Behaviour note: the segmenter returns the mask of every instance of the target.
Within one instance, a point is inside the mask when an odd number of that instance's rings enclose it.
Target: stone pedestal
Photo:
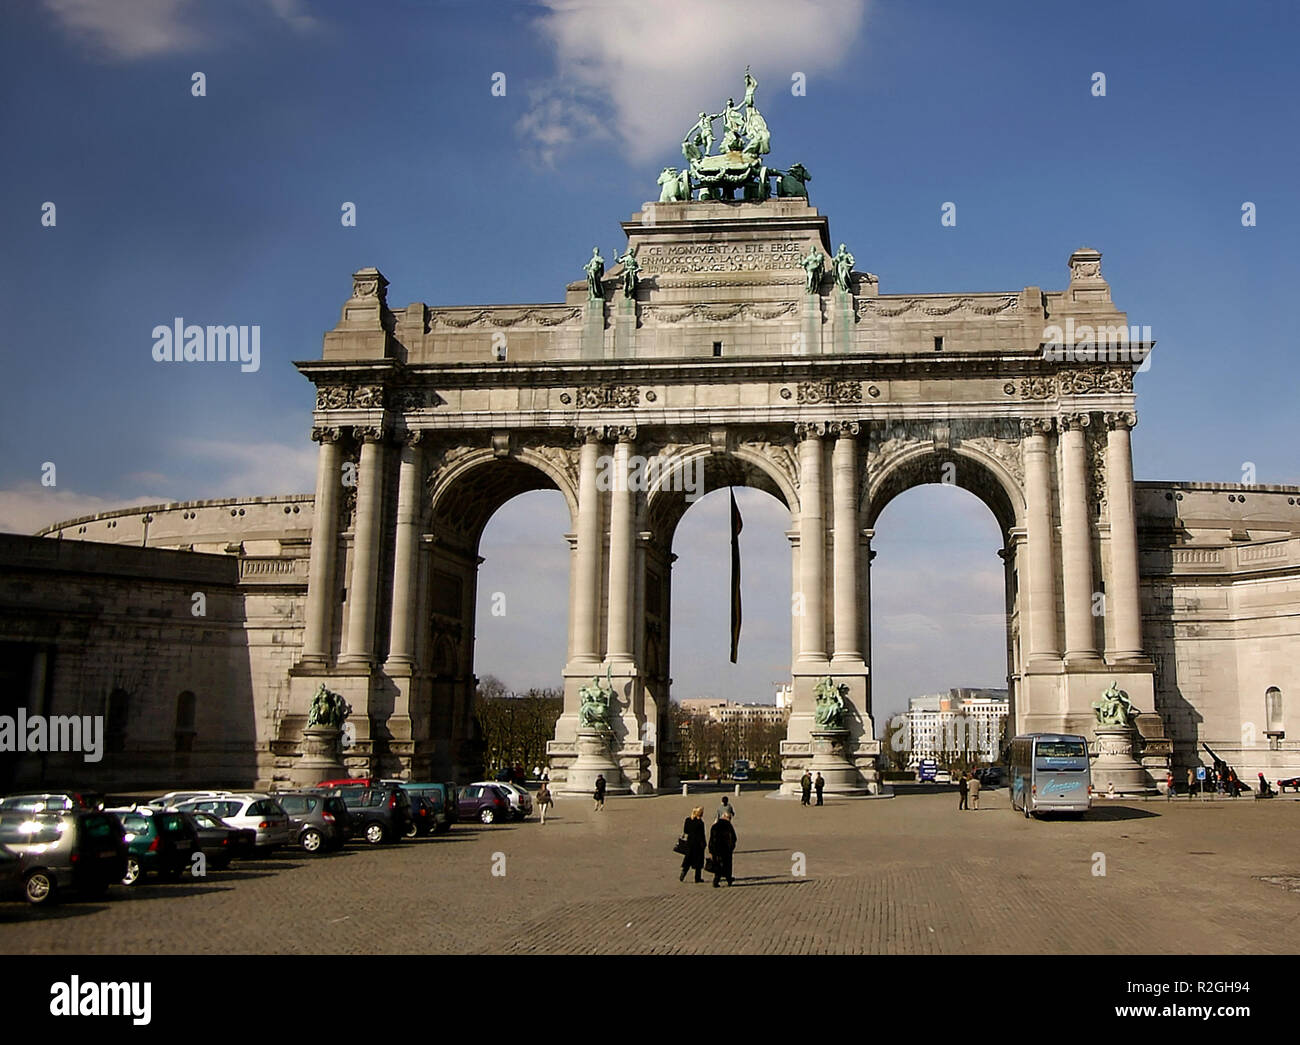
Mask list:
[[[1131,726],[1097,726],[1095,730],[1097,756],[1092,765],[1091,773],[1094,795],[1106,795],[1112,783],[1116,795],[1149,793],[1153,790],[1146,770],[1136,758],[1136,752],[1139,734],[1136,728]]]
[[[303,754],[290,771],[290,782],[296,786],[314,786],[323,780],[343,778],[347,776],[341,753],[341,730],[337,727],[309,726],[304,729],[302,744]]]
[[[630,789],[611,751],[612,731],[587,728],[578,728],[575,742],[576,758],[568,768],[565,780],[554,787],[557,794],[580,794],[590,796],[594,791],[596,778],[603,775],[606,781],[606,794],[630,793]]]
[[[825,792],[830,794],[853,795],[867,794],[867,789],[855,764],[848,756],[849,729],[822,730],[813,728],[810,732],[810,746],[811,758],[807,767],[814,778],[820,772],[825,781]]]

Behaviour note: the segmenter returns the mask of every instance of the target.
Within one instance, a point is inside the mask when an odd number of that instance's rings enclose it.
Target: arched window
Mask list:
[[[178,695],[176,707],[175,730],[175,745],[178,752],[192,752],[196,731],[196,698],[193,692],[186,690]]]
[[[1283,734],[1284,723],[1282,691],[1277,687],[1268,687],[1265,694],[1267,730],[1268,734]]]

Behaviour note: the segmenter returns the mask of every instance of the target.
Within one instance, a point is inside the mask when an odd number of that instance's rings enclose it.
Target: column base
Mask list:
[[[1104,663],[1100,655],[1095,651],[1067,651],[1064,655],[1064,662],[1068,665],[1099,665]]]

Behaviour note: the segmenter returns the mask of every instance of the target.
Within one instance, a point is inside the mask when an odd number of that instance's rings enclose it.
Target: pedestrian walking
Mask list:
[[[542,781],[536,797],[536,804],[539,811],[540,824],[544,824],[548,807],[553,806],[553,798],[546,781]]]
[[[708,841],[708,850],[713,861],[714,873],[713,888],[719,888],[720,879],[725,877],[729,886],[733,885],[733,856],[737,840],[729,815],[716,820],[710,831]]]
[[[816,777],[814,786],[816,791],[816,806],[823,806],[823,794],[825,786],[825,780],[819,770]]]
[[[603,810],[605,800],[606,786],[606,781],[602,773],[595,779],[594,790],[594,811],[599,811]]]
[[[979,778],[972,774],[969,785],[970,808],[973,810],[978,810],[978,803],[979,795],[982,784]]]
[[[724,795],[721,799],[721,804],[715,812],[715,820],[719,819],[725,816],[734,820],[736,815],[734,806],[730,805],[728,797]]]
[[[1168,770],[1166,778],[1166,797],[1167,801],[1172,800],[1175,795],[1175,784],[1172,770]]]
[[[1195,778],[1193,769],[1189,768],[1187,771],[1187,797],[1191,800],[1193,793],[1193,787]]]
[[[801,794],[801,804],[805,806],[810,805],[810,800],[813,781],[809,772],[806,769],[800,780]]]
[[[959,778],[959,810],[968,810],[969,779],[967,773],[963,772]]]
[[[1224,792],[1224,781],[1222,773],[1217,767],[1215,771],[1216,790],[1216,794],[1222,796]]]
[[[688,870],[694,869],[694,882],[699,883],[703,881],[702,874],[705,859],[706,841],[705,828],[703,823],[704,807],[695,807],[684,821],[682,835],[682,840],[686,845],[686,851],[682,859],[679,881],[684,881]]]

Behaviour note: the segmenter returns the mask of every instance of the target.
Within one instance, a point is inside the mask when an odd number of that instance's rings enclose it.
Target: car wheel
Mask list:
[[[367,825],[365,832],[365,837],[368,843],[375,845],[383,843],[386,837],[386,832],[384,826],[376,821]]]
[[[495,823],[497,817],[494,809],[490,808],[485,808],[480,811],[479,818],[483,824],[488,825]]]
[[[122,879],[122,885],[130,887],[139,884],[145,876],[145,872],[138,858],[134,857],[127,857],[126,872]]]
[[[323,836],[319,831],[313,830],[309,830],[304,832],[301,838],[301,846],[306,852],[314,854],[322,851],[324,842]]]
[[[56,894],[56,885],[53,876],[46,871],[38,869],[29,873],[24,880],[24,896],[28,903],[36,906],[53,904]]]
[[[407,824],[404,833],[404,837],[408,839],[415,839],[420,833],[418,826],[413,820]]]

